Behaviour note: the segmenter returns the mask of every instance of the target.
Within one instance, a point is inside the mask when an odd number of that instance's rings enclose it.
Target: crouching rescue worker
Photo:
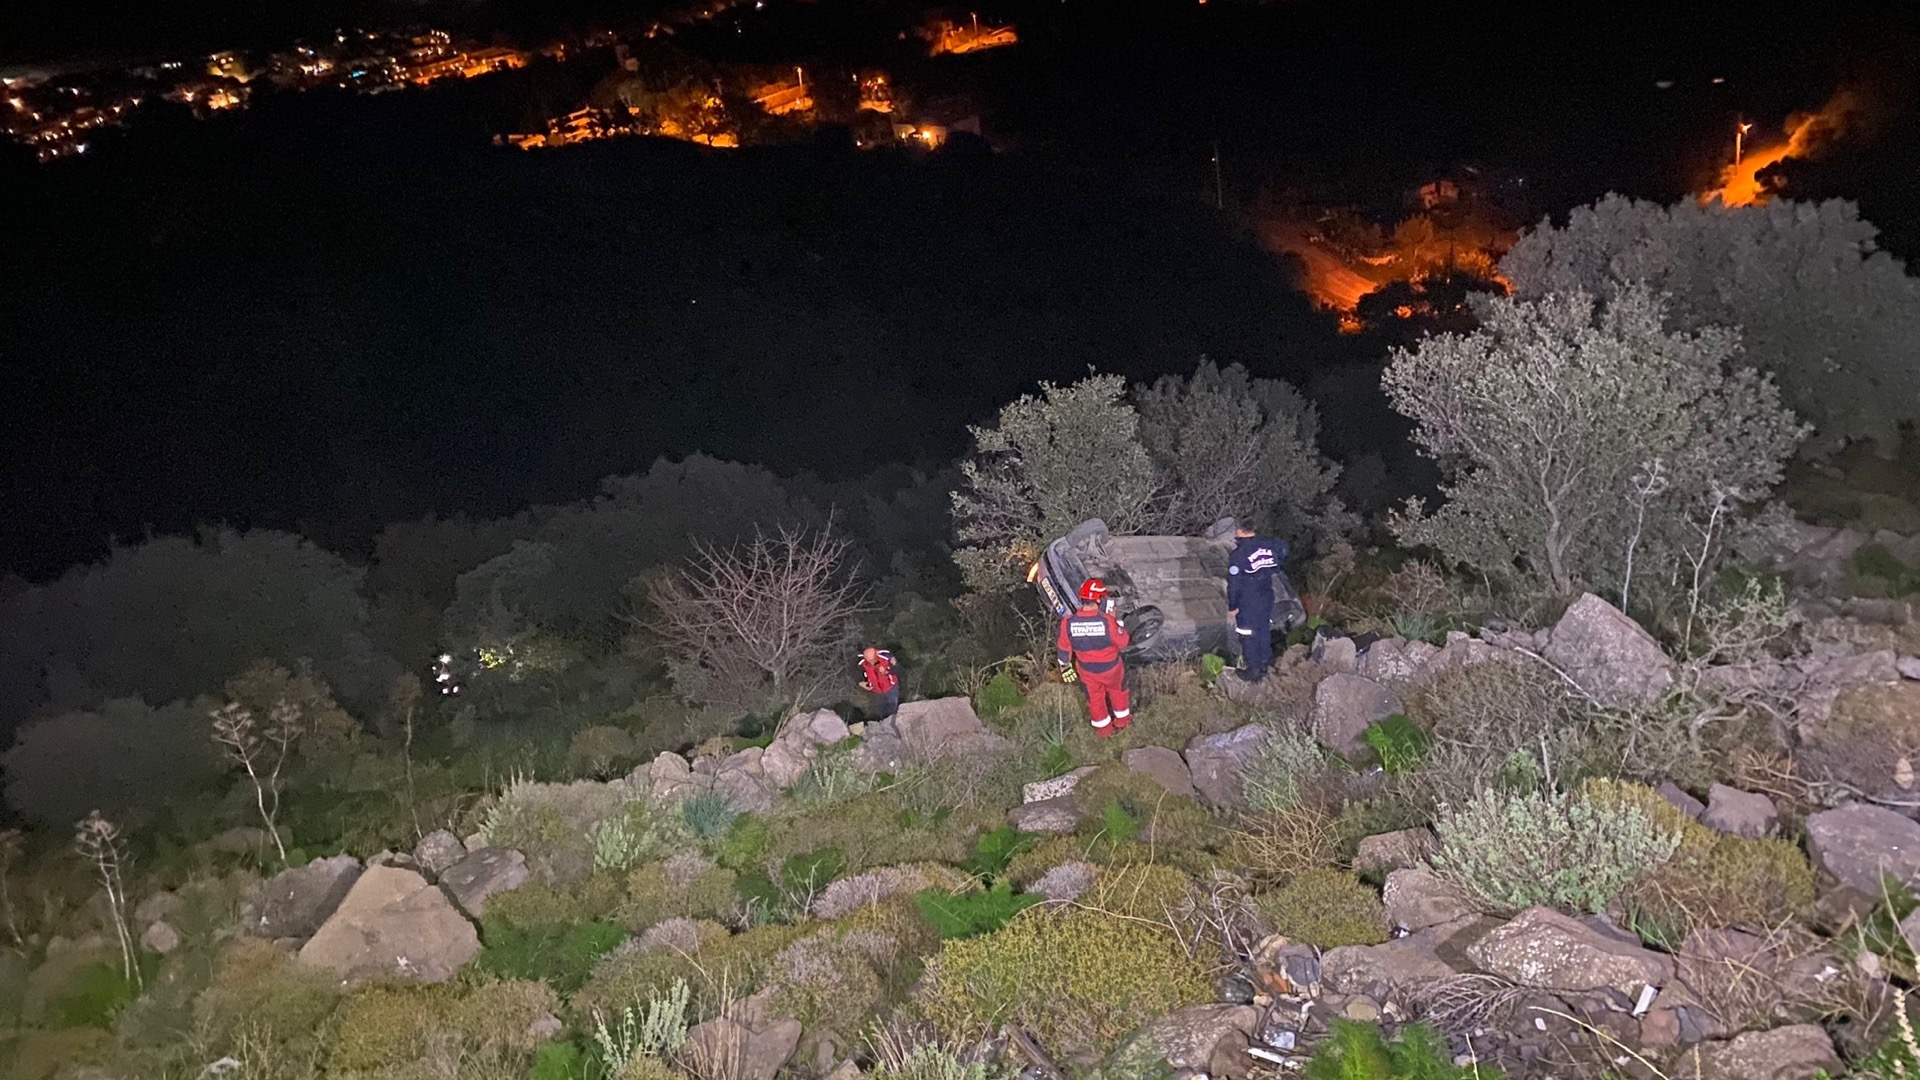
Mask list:
[[[1227,599],[1241,647],[1243,663],[1241,679],[1255,684],[1265,678],[1272,660],[1271,624],[1274,604],[1273,575],[1288,557],[1289,548],[1286,541],[1258,536],[1250,526],[1240,525],[1235,529],[1236,541],[1228,566]]]
[[[1079,589],[1079,609],[1060,620],[1057,642],[1059,662],[1068,681],[1077,677],[1086,690],[1091,724],[1098,737],[1108,737],[1129,725],[1131,712],[1128,692],[1125,687],[1125,666],[1120,652],[1131,643],[1127,631],[1107,608],[1107,586],[1098,578],[1086,580]]]
[[[868,646],[861,654],[861,688],[875,695],[879,700],[879,713],[876,719],[882,721],[892,717],[898,712],[900,700],[900,684],[895,668],[895,659],[889,651]]]

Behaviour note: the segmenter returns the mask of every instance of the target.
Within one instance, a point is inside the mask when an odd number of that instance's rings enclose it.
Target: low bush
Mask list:
[[[1257,812],[1287,811],[1301,801],[1311,788],[1328,773],[1329,761],[1316,740],[1304,732],[1289,726],[1275,726],[1242,770],[1242,786],[1244,798],[1249,808]]]
[[[591,833],[604,822],[622,812],[627,802],[613,787],[590,780],[566,784],[545,784],[517,779],[503,789],[485,815],[480,830],[490,845],[523,851],[538,881],[563,882],[584,878],[596,866],[597,846]]]
[[[353,991],[342,1001],[331,1036],[330,1072],[395,1071],[412,1062],[515,1065],[520,1076],[531,1066],[540,1038],[530,1032],[535,1021],[560,1007],[552,988],[538,982],[508,980],[482,983],[463,992],[454,985],[369,984]]]
[[[1679,830],[1663,829],[1645,808],[1628,802],[1593,799],[1560,793],[1486,791],[1464,806],[1444,808],[1434,825],[1440,843],[1432,861],[1436,872],[1459,887],[1482,911],[1507,914],[1536,904],[1582,913],[1599,913],[1634,881],[1669,860],[1682,840]]]
[[[877,784],[874,775],[860,768],[853,760],[850,747],[829,747],[821,752],[790,788],[789,794],[794,803],[809,810],[822,810],[843,804],[872,792]]]
[[[1169,851],[1217,848],[1223,836],[1211,815],[1189,797],[1171,794],[1151,777],[1118,763],[1104,765],[1080,779],[1074,790],[1074,800],[1094,813],[1077,829],[1082,836],[1097,836],[1109,844],[1124,844],[1135,839]]]
[[[1008,1074],[1004,1070],[993,1068],[979,1060],[964,1058],[953,1051],[933,1043],[924,1043],[879,1064],[868,1074],[871,1080],[1005,1080]]]
[[[968,938],[997,930],[1021,911],[1040,902],[1044,898],[1029,894],[1014,894],[1010,882],[1002,881],[985,891],[957,894],[938,888],[922,890],[914,896],[916,908],[942,939]]]
[[[290,951],[259,939],[241,937],[221,952],[209,985],[193,1002],[194,1044],[213,1057],[234,1053],[241,1038],[269,1044],[314,1044],[341,998],[336,977],[296,965]]]
[[[1336,870],[1312,870],[1299,875],[1278,890],[1255,897],[1255,905],[1275,931],[1294,941],[1303,942],[1323,948],[1380,944],[1388,939],[1387,921],[1382,903],[1374,891],[1352,875]]]
[[[1744,838],[1715,833],[1698,843],[1688,839],[1671,859],[1627,889],[1620,898],[1632,924],[1654,932],[1656,942],[1671,947],[1695,930],[1734,928],[1763,934],[1806,913],[1815,899],[1815,872],[1798,846],[1788,841]]]
[[[714,865],[696,855],[683,854],[663,862],[651,863],[634,870],[627,876],[625,894],[615,910],[615,916],[622,925],[637,931],[674,917],[727,921],[736,914],[739,906],[739,876],[734,871]]]
[[[722,992],[733,999],[752,994],[765,985],[773,956],[810,931],[810,927],[768,923],[718,940],[701,940],[699,950],[691,954],[669,949],[650,951],[615,950],[602,959],[585,985],[569,1001],[570,1009],[583,1018],[597,1008],[609,1016],[625,1006],[668,992],[676,981],[685,981],[692,990],[689,1020],[694,1023],[713,1017],[722,1005]]]
[[[607,918],[618,909],[626,894],[627,880],[619,875],[600,874],[565,885],[555,885],[533,882],[488,898],[482,933],[496,926],[529,929],[564,926]]]
[[[46,1003],[41,1020],[48,1027],[88,1027],[111,1028],[115,1020],[140,994],[140,984],[128,978],[118,960],[101,960],[84,965],[70,975]],[[154,965],[143,963],[143,967],[151,969]]]
[[[1194,909],[1195,890],[1192,879],[1173,867],[1149,862],[1116,867],[1101,875],[1079,901],[1082,906],[1127,919],[1142,920],[1175,926],[1183,924]]]
[[[764,868],[770,844],[771,831],[767,819],[753,814],[744,814],[734,818],[716,846],[715,856],[720,865],[736,872]]]
[[[1388,1040],[1377,1026],[1336,1018],[1332,1023],[1330,1037],[1317,1048],[1302,1073],[1307,1080],[1500,1080],[1502,1073],[1480,1066],[1455,1066],[1446,1041],[1431,1028],[1416,1023],[1401,1030],[1397,1039]]]
[[[1023,1026],[1043,1045],[1069,1056],[1103,1054],[1145,1017],[1158,1016],[1211,997],[1205,966],[1191,957],[1173,931],[1095,911],[1070,908],[1057,911],[1026,911],[992,934],[946,941],[928,965],[917,999],[924,1014],[950,1039],[971,1041],[1007,1022]]]
[[[1249,813],[1241,819],[1223,853],[1227,862],[1245,870],[1258,884],[1277,885],[1307,871],[1337,866],[1342,844],[1336,819],[1319,804],[1303,802],[1285,809]]]
[[[597,725],[581,729],[573,735],[566,757],[566,766],[570,774],[604,780],[621,774],[640,757],[640,748],[633,735],[625,729],[608,725]]]

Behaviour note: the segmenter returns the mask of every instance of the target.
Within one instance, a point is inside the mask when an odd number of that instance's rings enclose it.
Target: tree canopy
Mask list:
[[[1775,378],[1787,405],[1815,425],[1816,437],[1808,449],[1829,453],[1849,440],[1874,439],[1890,454],[1900,437],[1899,425],[1920,419],[1920,283],[1899,261],[1875,246],[1876,230],[1849,201],[1812,203],[1774,200],[1765,205],[1734,208],[1685,200],[1670,207],[1611,194],[1593,205],[1576,209],[1561,228],[1544,222],[1517,242],[1499,267],[1522,299],[1580,290],[1601,297],[1635,282],[1671,297],[1667,313],[1672,329],[1691,332],[1712,326],[1738,327],[1746,361]]]

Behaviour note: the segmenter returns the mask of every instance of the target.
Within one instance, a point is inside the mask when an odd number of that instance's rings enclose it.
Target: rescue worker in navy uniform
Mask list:
[[[1249,525],[1236,525],[1236,541],[1227,570],[1227,601],[1241,645],[1243,663],[1241,679],[1255,684],[1265,677],[1272,660],[1271,624],[1274,602],[1273,575],[1285,562],[1290,552],[1286,541],[1257,535]]]

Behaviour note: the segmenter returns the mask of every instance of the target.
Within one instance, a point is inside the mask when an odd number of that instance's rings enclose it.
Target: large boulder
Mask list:
[[[1920,879],[1920,824],[1890,809],[1863,803],[1855,803],[1811,815],[1806,821],[1807,849],[1814,864],[1847,888],[1875,900],[1883,894],[1883,879],[1889,875],[1905,885]]]
[[[1528,908],[1506,924],[1491,931],[1467,949],[1467,955],[1484,970],[1524,987],[1558,991],[1594,991],[1612,988],[1633,997],[1646,985],[1662,986],[1673,976],[1673,960],[1625,939],[1606,934],[1589,925],[1547,908]]]
[[[362,873],[359,861],[347,854],[315,859],[306,866],[282,871],[265,882],[243,910],[243,925],[247,932],[265,938],[307,938],[313,936],[342,903]]]
[[[1383,889],[1383,902],[1390,925],[1410,931],[1417,931],[1453,922],[1474,915],[1475,909],[1459,889],[1422,865],[1394,870],[1388,874]]]
[[[1648,704],[1664,696],[1674,683],[1673,665],[1655,639],[1635,621],[1599,597],[1586,592],[1571,605],[1553,629],[1544,657],[1563,671],[1598,702],[1608,708]]]
[[[961,696],[903,703],[891,721],[910,754],[919,760],[928,761],[963,753],[966,748],[993,737],[976,713],[969,698]]]
[[[1350,674],[1357,670],[1358,656],[1356,644],[1350,636],[1320,638],[1314,645],[1311,654],[1312,661],[1328,672]]]
[[[772,809],[775,791],[763,765],[765,750],[760,747],[749,747],[719,760],[712,779],[712,790],[721,797],[729,809],[737,813],[764,814]]]
[[[1763,838],[1772,832],[1777,822],[1778,812],[1771,800],[1763,794],[1752,793],[1715,783],[1710,790],[1707,808],[1699,819],[1703,824],[1722,832],[1746,838]]]
[[[1188,1007],[1149,1023],[1140,1029],[1139,1039],[1175,1069],[1214,1073],[1211,1064],[1222,1051],[1244,1050],[1258,1031],[1261,1020],[1261,1010],[1250,1005],[1204,1004]]]
[[[481,946],[475,929],[444,894],[414,871],[390,867],[371,867],[362,874],[340,906],[297,955],[301,964],[333,972],[349,984],[379,977],[431,983],[445,982],[477,954]]]
[[[1701,1080],[1809,1080],[1814,1077],[1836,1075],[1842,1071],[1842,1064],[1827,1034],[1817,1024],[1797,1024],[1768,1031],[1743,1033],[1726,1042],[1704,1043],[1698,1049],[1698,1075]]]
[[[474,851],[442,873],[438,879],[440,887],[471,917],[477,919],[483,917],[488,899],[494,895],[522,887],[530,877],[525,855],[515,850],[489,847]]]
[[[669,751],[661,753],[648,764],[635,769],[626,779],[633,792],[645,794],[655,803],[678,802],[698,791],[690,762],[680,754]]]
[[[765,779],[775,790],[785,790],[798,781],[811,766],[822,747],[833,745],[847,738],[850,733],[844,721],[832,710],[823,709],[812,713],[797,714],[790,719],[760,758],[760,765]]]
[[[772,1080],[793,1056],[802,1035],[802,1024],[794,1019],[773,1020],[759,1026],[746,1017],[720,1016],[695,1026],[689,1033],[685,1052],[701,1074],[718,1074],[722,1067],[730,1080]],[[710,1063],[713,1069],[701,1068],[699,1063]]]
[[[449,830],[442,829],[429,833],[420,839],[411,854],[417,867],[430,878],[434,878],[466,857],[467,853],[465,845]]]
[[[1197,736],[1188,742],[1184,756],[1199,802],[1214,808],[1232,807],[1242,801],[1242,768],[1257,753],[1269,734],[1269,728],[1259,724],[1249,724],[1225,733]]]
[[[1357,675],[1340,673],[1322,680],[1316,688],[1312,717],[1312,733],[1321,744],[1340,753],[1353,753],[1363,749],[1361,735],[1369,725],[1403,710],[1403,705],[1398,696],[1384,686]]]
[[[1326,950],[1321,959],[1320,979],[1327,988],[1338,993],[1353,994],[1378,992],[1384,988],[1400,988],[1453,975],[1468,968],[1463,958],[1457,960],[1461,939],[1473,939],[1485,929],[1480,918],[1466,918],[1416,932],[1381,944],[1369,946],[1342,946]]]
[[[1129,769],[1152,779],[1171,795],[1192,797],[1196,794],[1189,768],[1178,752],[1162,746],[1146,746],[1124,751],[1121,761]]]

